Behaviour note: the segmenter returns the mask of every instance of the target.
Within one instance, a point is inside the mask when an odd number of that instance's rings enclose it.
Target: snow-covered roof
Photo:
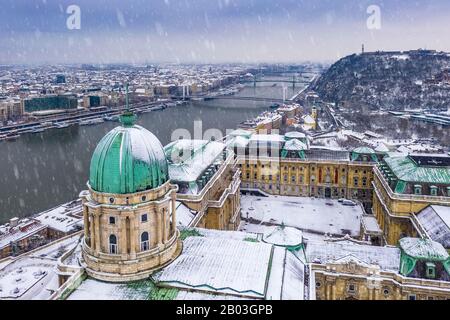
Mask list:
[[[227,144],[227,145],[231,147],[244,148],[248,145],[249,141],[249,139],[243,136],[236,136],[228,141]]]
[[[310,124],[314,124],[315,122],[315,120],[309,115],[305,115],[301,118],[303,119],[305,123]]]
[[[81,213],[82,211],[81,204],[73,206],[69,204],[65,204],[44,212],[36,217],[34,218],[50,228],[66,233],[71,231],[78,226],[81,227],[82,225],[82,218]]]
[[[441,244],[435,241],[429,239],[415,238],[406,237],[399,240],[399,244],[401,249],[408,255],[417,259],[431,260],[444,261],[449,258],[449,254],[447,252]]]
[[[181,202],[180,201],[176,201],[176,214],[177,226],[180,227],[189,227],[191,223],[195,217],[197,213],[196,211],[192,210],[185,205]]]
[[[164,148],[169,164],[169,175],[171,180],[179,182],[191,182],[196,181],[209,166],[219,160],[223,151],[225,148],[225,144],[219,142],[204,140],[187,140],[183,139],[171,143]]]
[[[417,219],[424,229],[429,237],[434,241],[438,242],[446,248],[450,248],[450,206],[442,206],[432,205],[427,207],[417,214]]]
[[[362,220],[365,228],[367,232],[372,233],[381,233],[382,231],[379,226],[375,217],[370,215],[365,215]]]
[[[295,151],[304,150],[308,149],[307,145],[304,143],[297,139],[292,139],[288,141],[287,141],[284,146],[283,149],[290,151]]]
[[[206,291],[210,293],[221,293],[263,298],[265,294],[265,287],[271,260],[272,246],[262,243],[230,239],[222,237],[199,237],[193,236],[184,240],[182,254],[156,277],[158,282],[175,287],[195,289],[199,291]]]
[[[309,241],[306,246],[306,253],[307,261],[311,263],[318,263],[322,264],[333,263],[348,256],[352,256],[369,265],[378,265],[382,270],[386,270],[398,272],[400,264],[400,251],[398,248],[388,247],[383,247],[360,244],[347,240],[343,240],[341,241]]]
[[[0,249],[6,246],[8,246],[13,242],[29,237],[47,227],[47,226],[33,219],[24,219],[18,225],[14,227],[8,226],[9,227],[0,226]]]
[[[354,153],[365,154],[374,154],[375,152],[372,148],[366,147],[358,147],[353,150]]]
[[[383,143],[381,141],[375,149],[376,152],[389,152],[389,148],[387,148],[387,146]]]
[[[265,232],[263,236],[263,240],[264,242],[280,246],[290,247],[297,246],[302,244],[302,233],[301,231],[291,227],[279,226],[275,226]]]
[[[293,139],[301,139],[306,137],[306,135],[304,133],[296,131],[290,131],[292,132],[287,132],[285,135],[286,138]]]
[[[249,138],[252,136],[253,132],[249,130],[240,129],[236,129],[230,133],[230,136],[238,137],[238,136],[242,137]]]
[[[265,142],[275,142],[282,143],[285,141],[284,136],[276,134],[255,134],[251,136],[250,141],[251,142],[260,142],[258,143]]]

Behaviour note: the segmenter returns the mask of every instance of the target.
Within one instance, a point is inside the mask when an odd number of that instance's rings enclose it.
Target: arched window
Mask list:
[[[110,254],[117,254],[118,252],[117,241],[117,237],[113,234],[112,233],[109,237],[109,250]]]
[[[148,232],[143,232],[141,235],[141,251],[145,251],[149,250],[149,236]]]

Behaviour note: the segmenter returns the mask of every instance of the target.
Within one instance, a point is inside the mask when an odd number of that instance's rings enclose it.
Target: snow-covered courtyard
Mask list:
[[[247,195],[242,195],[241,202],[242,209],[241,214],[244,219],[250,219],[241,227],[242,231],[255,232],[253,226],[256,224],[267,224],[291,226],[310,233],[322,234],[329,233],[333,235],[343,235],[348,234],[353,237],[359,236],[360,232],[360,223],[363,212],[361,205],[351,206],[346,206],[336,200],[304,197],[272,196],[267,197]]]

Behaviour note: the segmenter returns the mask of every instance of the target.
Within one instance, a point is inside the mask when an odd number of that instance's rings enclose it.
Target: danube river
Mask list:
[[[117,126],[118,122],[107,122],[91,126],[74,126],[64,129],[51,129],[39,134],[25,134],[13,142],[0,142],[0,224],[13,217],[25,217],[45,210],[77,198],[81,190],[86,189],[86,183],[88,179],[90,158],[98,142],[108,131]],[[256,116],[268,108],[269,104],[262,102],[243,101],[233,100],[213,100],[209,101],[196,101],[186,105],[148,113],[140,114],[137,123],[149,130],[158,137],[163,145],[168,144],[171,140],[173,131],[177,129],[186,129],[194,136],[194,123],[201,120],[202,134],[209,129],[219,129],[224,135],[227,129],[235,129],[240,122]],[[236,95],[282,98],[283,91],[281,83],[275,85],[266,83],[259,85],[255,88],[251,84]],[[288,86],[288,98],[301,89]]]

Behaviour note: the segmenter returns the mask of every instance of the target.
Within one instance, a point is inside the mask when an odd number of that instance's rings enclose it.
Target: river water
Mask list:
[[[90,158],[99,140],[110,130],[117,126],[118,122],[107,122],[91,126],[74,126],[63,129],[51,129],[39,134],[24,134],[18,140],[11,142],[0,142],[0,224],[13,217],[25,217],[45,210],[77,198],[81,190],[86,189],[86,183],[88,179]],[[185,129],[189,131],[193,138],[200,138],[207,129],[218,129],[225,135],[227,129],[235,129],[240,122],[256,116],[269,107],[269,103],[261,102],[230,100],[212,100],[208,101],[195,101],[185,105],[139,115],[137,123],[149,130],[158,137],[164,146],[170,142],[175,129]],[[283,93],[282,84],[278,83],[273,88],[272,83],[258,83],[255,88],[251,83],[236,95],[247,96],[282,98]],[[301,89],[285,84],[287,88],[288,98]],[[197,128],[194,137],[194,122]]]

